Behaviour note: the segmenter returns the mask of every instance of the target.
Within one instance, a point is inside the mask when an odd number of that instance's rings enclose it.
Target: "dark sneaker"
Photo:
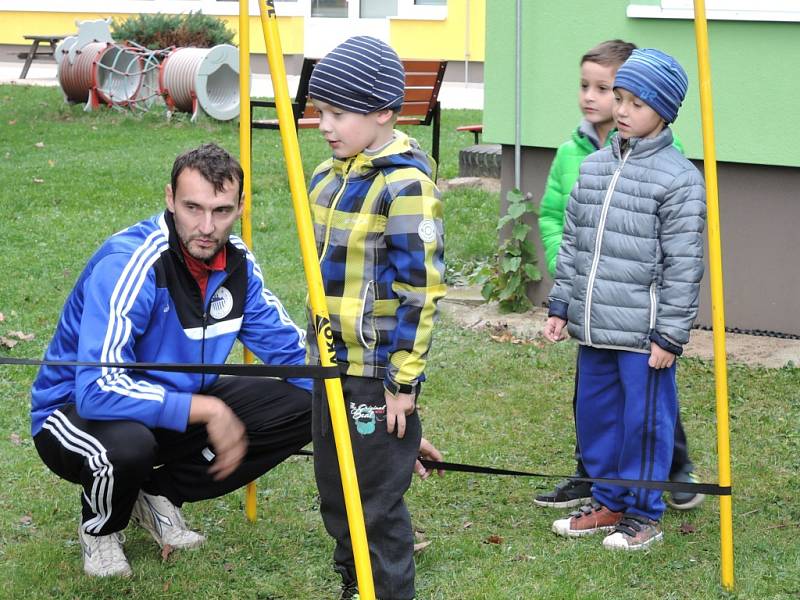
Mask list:
[[[635,551],[642,550],[663,539],[663,534],[659,522],[638,515],[626,514],[616,526],[613,533],[604,538],[603,543],[604,548],[615,550]]]
[[[580,537],[613,530],[621,520],[623,516],[623,512],[615,512],[595,502],[590,505],[581,507],[578,511],[572,512],[565,518],[554,521],[552,531],[558,535],[566,537]]]
[[[591,500],[591,488],[592,484],[588,482],[577,482],[570,479],[566,479],[558,483],[553,491],[535,496],[534,504],[542,507],[559,508],[569,508],[588,504]]]
[[[338,600],[358,600],[359,596],[357,582],[346,583],[342,583],[341,593]]]
[[[689,492],[671,492],[666,499],[666,503],[671,507],[677,510],[689,510],[694,508],[701,504],[705,498],[704,494]],[[697,483],[698,479],[693,472],[680,471],[670,476],[670,481],[684,483]]]

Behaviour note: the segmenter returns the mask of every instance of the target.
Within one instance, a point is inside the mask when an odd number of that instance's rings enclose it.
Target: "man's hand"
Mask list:
[[[443,458],[441,452],[426,439],[423,437],[420,442],[419,455],[420,458],[433,461],[441,462]],[[433,471],[428,471],[418,459],[415,464],[415,471],[422,480],[427,479]],[[444,476],[444,470],[439,469],[435,472],[440,476]]]
[[[545,338],[552,342],[557,342],[564,339],[563,330],[567,323],[565,320],[555,316],[552,316],[548,318],[543,331],[543,334]]]
[[[209,439],[215,453],[215,459],[208,471],[215,480],[223,480],[235,471],[245,456],[248,443],[244,426],[232,410],[219,397],[197,394],[193,394],[189,418],[189,424],[201,423],[205,425]]]
[[[647,364],[652,368],[657,369],[670,368],[673,364],[675,360],[675,355],[672,353],[662,348],[654,342],[651,342],[651,353]]]
[[[395,396],[391,394],[388,390],[385,390],[387,432],[391,434],[396,432],[398,438],[404,438],[406,427],[406,417],[412,414],[415,409],[415,398],[414,394],[399,393]]]

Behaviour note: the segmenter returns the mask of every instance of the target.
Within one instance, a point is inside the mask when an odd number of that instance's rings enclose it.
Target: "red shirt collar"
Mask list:
[[[200,288],[204,300],[206,291],[209,274],[212,271],[219,271],[224,270],[227,264],[227,248],[225,244],[208,262],[199,260],[190,255],[183,244],[179,243],[188,269]]]

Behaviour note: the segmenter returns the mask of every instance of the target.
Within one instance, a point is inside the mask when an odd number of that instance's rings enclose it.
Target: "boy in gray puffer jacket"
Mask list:
[[[699,286],[703,271],[703,232],[705,224],[705,197],[703,181],[697,169],[672,146],[673,136],[668,124],[674,121],[689,84],[685,71],[673,58],[655,49],[636,50],[617,72],[614,82],[614,116],[619,132],[610,145],[586,158],[568,204],[563,239],[558,258],[545,336],[553,342],[561,339],[564,325],[579,344],[576,419],[578,442],[590,478],[667,480],[671,463],[677,406],[675,357],[681,354],[697,311]],[[659,521],[665,507],[660,491],[598,484],[592,486],[592,504],[553,523],[553,532],[571,538],[609,531],[602,544],[609,549],[639,550],[662,538]]]

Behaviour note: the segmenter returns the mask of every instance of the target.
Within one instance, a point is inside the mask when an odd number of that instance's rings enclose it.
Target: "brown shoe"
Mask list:
[[[663,534],[659,522],[635,514],[626,514],[615,528],[614,533],[604,538],[603,545],[606,549],[633,551],[641,550],[663,539]]]
[[[565,518],[554,521],[552,531],[558,535],[566,537],[579,537],[593,534],[602,531],[612,531],[622,519],[623,513],[614,511],[593,501],[591,505],[583,506],[577,511],[571,513]]]

